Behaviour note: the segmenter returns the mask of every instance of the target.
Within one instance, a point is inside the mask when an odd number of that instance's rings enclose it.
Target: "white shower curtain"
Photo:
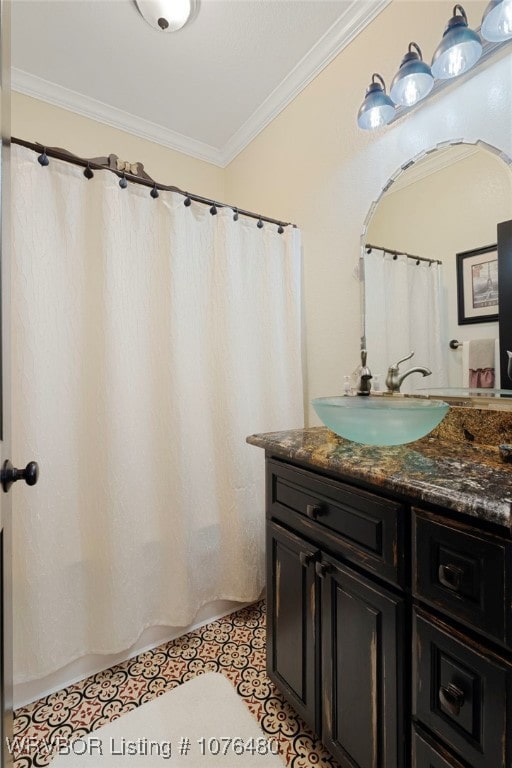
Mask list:
[[[401,392],[410,392],[422,387],[441,387],[447,385],[447,363],[442,334],[443,312],[442,308],[441,275],[442,265],[414,260],[402,255],[395,258],[390,254],[373,248],[370,253],[364,253],[365,328],[368,364],[373,374],[381,375],[381,389],[385,389],[384,382],[388,368],[414,350],[414,357],[399,368],[402,373],[409,367],[420,366],[430,368],[432,375],[426,378],[416,374],[406,378],[401,387]]]
[[[255,220],[242,217],[235,223],[231,209],[220,209],[216,217],[203,205],[183,206],[183,196],[165,192],[153,201],[147,188],[131,184],[123,191],[113,173],[99,172],[87,182],[80,167],[54,160],[44,169],[31,150],[15,146],[13,150],[13,455],[17,462],[35,458],[40,464],[40,482],[32,489],[16,487],[14,532],[15,682],[38,679],[85,655],[118,653],[132,645],[147,626],[187,626],[201,606],[218,599],[256,600],[264,584],[264,484],[262,455],[244,441],[250,433],[299,427],[303,424],[300,318],[300,233],[289,226],[281,236],[272,224],[258,230]]]

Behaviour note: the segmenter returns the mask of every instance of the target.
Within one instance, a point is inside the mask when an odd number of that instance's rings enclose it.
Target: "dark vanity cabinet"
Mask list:
[[[458,760],[474,768],[509,768],[512,764],[512,545],[509,540],[424,511],[412,509],[412,533],[413,652],[412,681],[413,700],[412,713],[419,732],[425,727],[435,738],[430,748],[435,754],[437,741],[455,754],[453,761],[446,757],[446,766],[459,766]],[[432,760],[416,738],[413,767],[430,768]]]
[[[269,675],[309,726],[317,733],[340,764],[351,768],[406,767],[404,724],[404,600],[401,586],[404,570],[398,547],[402,537],[399,520],[401,505],[288,465],[270,460],[267,464],[267,554],[268,614],[267,654]]]
[[[423,510],[270,456],[267,460],[267,673],[306,722],[318,735],[343,768],[512,768],[512,544],[507,537],[464,524],[439,510]]]

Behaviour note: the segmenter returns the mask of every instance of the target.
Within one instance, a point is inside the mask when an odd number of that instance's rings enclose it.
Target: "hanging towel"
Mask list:
[[[495,380],[495,338],[490,339],[482,339],[472,340],[468,342],[469,348],[468,354],[469,384],[470,388],[493,388]]]

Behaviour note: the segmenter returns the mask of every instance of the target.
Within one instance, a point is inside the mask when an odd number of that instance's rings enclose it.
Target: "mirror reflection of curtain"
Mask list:
[[[364,253],[365,328],[368,362],[373,374],[381,374],[381,388],[385,390],[384,381],[388,368],[414,349],[415,356],[401,366],[401,373],[409,367],[422,366],[429,367],[433,374],[426,379],[418,373],[407,377],[402,384],[401,392],[411,392],[421,387],[447,386],[447,372],[446,355],[442,341],[442,320],[443,316],[441,282],[442,265],[423,261],[419,262],[402,255],[395,258],[381,250],[372,249],[371,253]]]

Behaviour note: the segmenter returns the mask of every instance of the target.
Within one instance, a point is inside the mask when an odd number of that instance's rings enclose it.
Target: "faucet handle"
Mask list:
[[[414,351],[411,351],[407,356],[397,362],[393,367],[397,369],[399,368],[400,364],[410,359],[414,356]]]

